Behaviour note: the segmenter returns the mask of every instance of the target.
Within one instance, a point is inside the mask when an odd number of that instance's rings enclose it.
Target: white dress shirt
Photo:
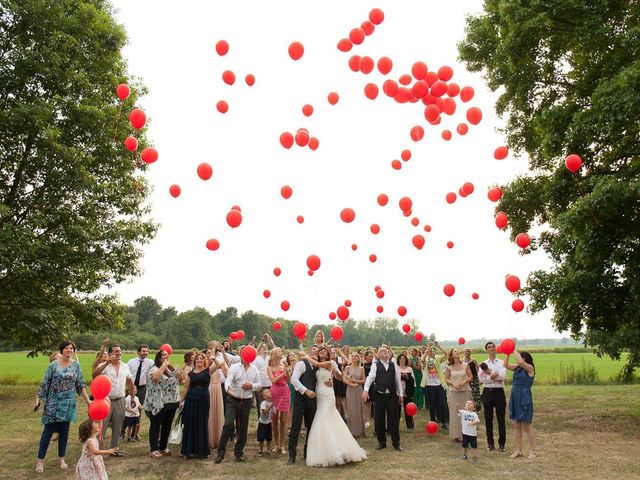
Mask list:
[[[304,361],[299,361],[295,364],[291,379],[291,383],[296,391],[303,395],[304,395],[307,389],[300,381],[301,375],[305,373],[306,369],[306,365]],[[334,369],[334,373],[338,369],[338,365],[335,361],[331,360]]]
[[[138,368],[142,368],[139,380],[139,386],[145,386],[147,382],[147,377],[150,370],[154,364],[153,360],[146,358],[141,362],[141,358],[138,357],[131,359],[127,362],[132,378],[135,379],[137,375]]]
[[[125,396],[127,379],[132,379],[128,365],[121,361],[117,372],[115,368],[112,364],[108,364],[101,374],[108,376],[112,383],[112,387],[108,396],[112,400],[117,400],[122,398]],[[104,363],[100,365],[101,367]]]
[[[237,398],[246,399],[253,398],[253,391],[261,390],[262,386],[259,373],[255,366],[251,365],[246,369],[242,363],[235,363],[229,367],[225,382],[225,390],[231,395]],[[252,385],[252,389],[248,390],[243,389],[242,387],[244,383],[249,383]]]
[[[483,383],[484,388],[504,388],[505,384],[506,373],[506,369],[504,366],[503,361],[497,358],[494,360],[488,359],[484,361],[488,367],[488,373],[487,373],[481,369],[479,369],[478,379]],[[492,372],[498,373],[498,376],[494,381],[490,376]]]
[[[235,355],[227,353],[227,357],[228,361],[226,362],[228,367],[236,363],[240,363],[240,356]],[[225,362],[224,356],[222,352],[217,352],[215,359],[217,363]],[[222,369],[217,369],[220,378],[220,382],[224,384],[226,377]]]
[[[268,357],[266,355],[263,357],[260,355],[258,355],[252,364],[258,369],[260,376],[261,383],[263,388],[271,387],[272,383],[269,377],[267,370]]]
[[[373,361],[371,367],[370,372],[365,382],[364,389],[365,392],[369,392],[371,386],[375,380],[377,372],[377,365],[378,361]],[[395,375],[396,393],[398,397],[402,397],[403,393],[400,374],[399,367],[394,364],[395,371]],[[390,362],[383,362],[379,360],[385,368],[385,371],[388,371]]]

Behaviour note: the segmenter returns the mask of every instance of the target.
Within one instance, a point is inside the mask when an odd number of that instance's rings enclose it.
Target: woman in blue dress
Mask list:
[[[516,365],[509,364],[509,355],[507,355],[504,361],[504,367],[514,372],[512,382],[512,386],[509,404],[509,417],[514,421],[516,449],[510,458],[517,458],[522,456],[522,440],[523,430],[527,437],[531,451],[528,457],[530,459],[536,459],[534,435],[531,426],[533,415],[533,405],[531,389],[535,375],[535,366],[531,354],[527,352],[518,352],[517,350],[513,352],[516,359]]]

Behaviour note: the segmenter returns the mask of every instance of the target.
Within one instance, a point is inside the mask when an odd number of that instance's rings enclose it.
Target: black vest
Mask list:
[[[310,390],[315,392],[316,388],[316,369],[313,368],[308,360],[303,360],[306,368],[304,373],[300,377],[300,381],[303,386]]]
[[[396,394],[396,385],[395,366],[393,362],[389,359],[389,366],[386,371],[382,362],[379,359],[376,363],[375,391],[384,393],[388,390],[390,394]]]

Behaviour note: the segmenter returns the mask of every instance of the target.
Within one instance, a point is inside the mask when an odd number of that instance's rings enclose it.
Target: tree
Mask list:
[[[181,313],[169,320],[167,335],[167,342],[178,348],[192,348],[203,349],[212,338],[212,332],[210,327],[213,317],[205,308],[199,307],[194,308],[194,309]]]
[[[482,71],[490,88],[501,92],[496,104],[497,114],[507,116],[506,131],[509,146],[518,154],[528,153],[531,171],[503,187],[504,194],[496,209],[508,213],[512,238],[537,224],[543,229],[533,248],[542,247],[554,263],[548,271],[534,271],[529,278],[525,290],[532,298],[531,311],[536,312],[552,306],[554,327],[593,347],[597,354],[619,358],[624,348],[630,352],[622,377],[629,379],[640,360],[640,89],[640,7],[639,2],[558,0],[545,2],[485,0],[483,14],[467,18],[466,37],[459,45],[460,57],[472,71]],[[582,170],[573,176],[564,166],[564,158],[571,153],[580,155],[584,163]]]
[[[115,94],[116,86],[122,82],[130,83],[121,51],[126,41],[124,29],[114,20],[109,2],[98,0],[69,0],[62,2],[45,2],[38,0],[4,0],[0,5],[0,178],[0,336],[36,350],[48,348],[74,329],[84,330],[120,326],[124,310],[115,297],[98,291],[137,274],[142,245],[154,235],[156,226],[145,217],[148,212],[146,184],[130,155],[125,155],[122,143],[126,134],[123,120],[118,131],[114,132],[120,105]],[[123,106],[123,117],[137,101],[135,91],[144,92],[138,85]],[[142,132],[138,137],[142,147],[146,143]]]

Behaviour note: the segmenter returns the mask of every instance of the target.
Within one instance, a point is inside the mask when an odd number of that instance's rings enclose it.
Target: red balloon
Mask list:
[[[116,89],[117,96],[122,100],[124,100],[129,97],[130,93],[130,89],[128,85],[126,84],[119,84]]]
[[[229,50],[229,45],[227,41],[223,40],[219,40],[216,44],[215,48],[218,55],[223,56],[227,54]]]
[[[431,104],[426,107],[424,111],[424,115],[427,121],[432,122],[433,122],[438,118],[440,114],[440,110],[437,105],[433,104]]]
[[[99,400],[105,398],[110,392],[112,387],[112,383],[109,377],[105,375],[97,375],[92,381],[90,385],[90,390],[95,400]]]
[[[473,125],[475,125],[479,124],[482,119],[482,111],[477,107],[472,107],[467,110],[466,115],[467,120]]]
[[[257,352],[256,348],[251,345],[248,345],[241,349],[241,356],[244,361],[248,363],[249,363],[253,362],[256,358],[257,356]]]
[[[268,299],[271,295],[271,294],[270,290],[266,289],[263,292],[263,296]]]
[[[419,219],[417,217],[413,217],[411,220],[411,224],[415,227],[417,227],[419,224]]]
[[[524,308],[524,302],[520,299],[515,299],[512,303],[512,309],[517,313],[521,312]]]
[[[465,344],[465,340],[464,337],[460,337],[458,340],[458,343],[461,345]]]
[[[245,81],[247,85],[251,87],[252,86],[255,84],[255,76],[252,74],[247,74],[245,77]]]
[[[365,33],[363,29],[359,28],[355,28],[350,31],[349,36],[350,41],[355,45],[359,45],[364,41],[365,37]]]
[[[411,210],[412,206],[412,200],[408,197],[402,197],[399,201],[399,205],[400,209],[404,212]]]
[[[294,325],[293,330],[294,334],[299,338],[304,337],[306,334],[307,328],[305,324],[301,322],[298,322]]]
[[[387,75],[392,70],[393,64],[392,60],[388,57],[380,57],[377,63],[377,67],[380,73],[384,75]]]
[[[377,8],[373,8],[369,13],[369,19],[372,24],[377,25],[381,24],[383,22],[384,18],[384,13],[381,9]]]
[[[473,294],[472,292],[472,299],[477,300],[479,299],[479,294],[474,292]]]
[[[508,338],[507,338],[503,340],[500,344],[502,351],[505,355],[509,355],[513,353],[515,350],[515,343],[512,339]]]
[[[412,95],[417,99],[422,99],[429,91],[429,87],[428,85],[425,81],[422,80],[415,82],[411,90]]]
[[[427,72],[424,78],[424,79],[430,87],[431,86],[437,81],[438,81],[437,73],[429,71],[430,72]]]
[[[313,271],[317,271],[320,267],[321,265],[321,261],[319,257],[315,255],[310,255],[307,259],[307,265],[309,269]]]
[[[129,136],[125,138],[124,145],[126,149],[133,152],[133,151],[137,150],[138,146],[138,142],[136,138],[132,136]]]
[[[369,84],[365,85],[364,91],[365,95],[368,99],[373,100],[378,97],[379,90],[378,86],[372,83],[367,83]]]
[[[405,306],[399,306],[398,308],[398,312],[399,316],[403,317],[407,314],[407,310]]]
[[[415,79],[420,80],[424,79],[428,71],[427,66],[424,62],[420,61],[414,63],[411,70],[412,74]]]
[[[274,331],[279,331],[281,327],[281,323],[279,321],[275,321],[273,324],[273,327]]]
[[[230,71],[231,70],[227,70],[223,72],[222,77],[223,81],[228,85],[233,85],[235,82],[235,77],[236,79],[234,72]]]
[[[411,402],[410,402],[406,404],[405,408],[406,414],[412,417],[416,415],[418,410],[418,409],[415,403]]]
[[[447,91],[447,84],[440,80],[436,80],[431,87],[430,92],[434,97],[440,97],[444,95]]]
[[[346,223],[351,223],[355,218],[355,213],[353,209],[349,208],[345,208],[341,211],[340,216],[341,220]]]
[[[442,66],[438,71],[438,78],[441,80],[446,82],[450,80],[453,76],[453,69],[449,66]]]
[[[219,112],[224,114],[225,113],[228,111],[229,107],[227,102],[223,100],[221,100],[217,102],[216,107]]]
[[[497,160],[502,160],[506,158],[508,154],[508,148],[505,146],[500,146],[495,149],[494,154],[494,158]]]
[[[148,147],[143,150],[141,154],[141,158],[145,163],[150,164],[155,162],[158,158],[158,153],[156,149],[152,147]]]
[[[370,231],[375,235],[379,233],[380,232],[380,228],[379,225],[375,224],[372,224],[370,227]]]
[[[402,165],[400,161],[396,159],[391,162],[391,167],[396,170],[400,170],[402,167]]]
[[[411,101],[413,97],[412,92],[408,89],[404,87],[399,87],[394,97],[394,100],[399,103],[406,103]]]
[[[581,157],[576,154],[571,154],[566,157],[565,164],[566,168],[570,171],[575,174],[581,167],[582,166],[582,162]]]
[[[426,432],[430,435],[434,435],[438,432],[439,428],[438,423],[434,421],[429,421],[426,425]]]
[[[306,104],[302,107],[302,111],[304,115],[308,117],[312,115],[314,110],[312,105],[308,104]]]
[[[363,56],[360,60],[359,65],[359,70],[364,74],[368,74],[372,72],[375,64],[373,59],[371,57],[367,56]]]
[[[170,195],[175,198],[179,197],[181,193],[181,189],[179,185],[175,184],[174,184],[170,186],[169,191]]]
[[[237,333],[237,339],[240,340],[245,336],[245,332],[243,330],[239,330],[235,333]]]
[[[328,102],[332,105],[334,105],[338,103],[339,99],[339,95],[335,92],[332,92],[328,94]]]
[[[281,303],[281,309],[286,312],[287,311],[288,311],[290,307],[290,303],[287,300],[283,300]]]
[[[424,130],[422,126],[417,125],[413,127],[412,127],[410,131],[410,138],[416,142],[421,140],[424,136]]]
[[[401,159],[404,161],[409,161],[412,155],[410,150],[406,149],[401,152]]]
[[[409,333],[411,329],[410,325],[405,323],[405,324],[402,325],[402,329],[404,333]]]
[[[337,315],[339,319],[344,321],[344,320],[348,319],[350,313],[348,308],[345,306],[339,306],[337,310]]]
[[[303,147],[307,145],[308,145],[310,138],[308,131],[305,129],[299,129],[296,133],[295,137],[295,141],[297,145]]]
[[[296,41],[291,43],[288,48],[288,52],[290,57],[295,61],[299,60],[303,55],[304,53],[304,48],[302,44],[301,43]]]
[[[294,138],[292,134],[288,132],[283,132],[280,136],[280,142],[283,147],[287,149],[289,149],[293,146]]]
[[[352,244],[351,249],[354,251],[356,251],[358,247],[357,244],[353,243],[355,244]]]
[[[219,249],[220,245],[219,241],[216,239],[209,239],[206,243],[207,250],[208,249],[212,251],[215,251]]]
[[[399,90],[398,84],[393,80],[389,79],[383,83],[383,92],[389,97],[394,97],[398,94]]]
[[[450,192],[446,194],[446,202],[449,204],[453,204],[456,200],[457,199],[457,195],[454,193],[452,192]]]
[[[416,332],[414,336],[414,340],[415,338],[416,342],[420,342],[422,341],[424,337],[422,333],[420,332]]]
[[[213,171],[212,170],[212,166],[207,163],[202,163],[198,165],[197,169],[197,173],[200,178],[205,181],[209,180],[212,176]]]
[[[456,104],[454,100],[450,98],[446,98],[441,100],[441,105],[439,106],[442,112],[448,115],[452,115],[455,113],[456,109]]]
[[[334,312],[330,312],[329,315],[330,320],[335,320],[336,318],[336,313]]]
[[[353,43],[347,38],[343,38],[338,42],[337,46],[338,50],[342,51],[343,52],[347,52],[351,50],[353,46]]]
[[[498,354],[502,354],[503,353],[502,348],[501,344],[500,346],[499,344],[496,348],[496,351]]]
[[[378,289],[376,292],[377,299],[378,298],[384,298],[385,294],[385,293],[382,289]]]
[[[242,222],[242,215],[240,211],[233,209],[228,212],[228,213],[226,217],[226,220],[228,224],[231,228],[235,228],[239,226]]]
[[[488,195],[489,200],[493,202],[497,202],[502,196],[502,191],[499,187],[494,187],[489,190],[487,195]]]
[[[361,58],[359,55],[354,55],[349,58],[348,65],[349,63],[349,68],[354,72],[358,72]]]
[[[339,341],[343,336],[343,329],[339,325],[335,325],[331,328],[330,332],[331,338],[335,341]]]
[[[521,283],[519,277],[518,277],[514,275],[507,275],[507,276],[505,280],[505,285],[508,290],[513,293],[517,292],[521,287]]]
[[[384,310],[383,306],[379,305],[380,306],[377,306],[376,310],[378,313],[382,313]]]
[[[95,421],[99,421],[104,420],[108,416],[110,409],[110,405],[104,397],[91,403],[88,408],[88,414],[91,419]]]
[[[237,340],[238,338],[237,332],[231,332],[229,335],[230,339],[233,341]]]
[[[443,289],[444,294],[449,297],[453,296],[455,292],[455,287],[451,284],[446,284]]]
[[[449,83],[447,89],[447,95],[450,97],[456,97],[460,92],[460,88],[458,84],[454,83]]]
[[[369,261],[372,263],[375,263],[377,260],[377,255],[373,254],[372,253],[369,257]]]
[[[319,140],[315,137],[310,137],[308,145],[309,148],[314,151],[319,147]]]
[[[281,269],[279,267],[275,267],[273,271],[274,275],[277,277],[281,275]]]
[[[133,128],[138,130],[143,128],[146,123],[146,114],[140,109],[135,109],[130,112],[129,119],[131,124]]]
[[[412,82],[412,78],[411,76],[407,74],[404,74],[399,77],[398,82],[403,85],[408,85]]]
[[[428,224],[424,226],[424,231],[428,233],[432,231],[430,224],[429,226]]]
[[[352,303],[351,300],[347,299],[344,301],[344,305],[347,307],[351,307]]]
[[[164,343],[166,344],[161,345],[159,349],[160,350],[167,352],[168,355],[172,355],[172,348],[168,343]]]
[[[378,204],[381,206],[386,206],[389,200],[387,195],[383,193],[382,193],[378,195],[377,200]]]
[[[499,212],[496,216],[495,218],[495,222],[496,226],[500,229],[504,229],[506,226],[508,222],[508,217],[504,212]]]
[[[366,21],[362,23],[360,28],[364,31],[365,35],[369,36],[370,35],[374,32],[375,28],[375,27],[370,21]]]
[[[454,242],[451,241],[447,241],[447,248],[452,249],[454,246]]]
[[[286,185],[281,188],[281,196],[285,199],[289,199],[291,196],[293,192],[291,187],[287,185]]]
[[[452,136],[452,134],[450,130],[447,129],[443,131],[441,135],[444,140],[447,141],[451,140]]]
[[[459,194],[462,198],[465,198],[469,195],[464,191],[463,187],[460,187],[458,192]]]
[[[417,234],[412,237],[412,242],[413,246],[419,250],[420,250],[424,247],[425,243],[425,239],[422,235],[418,234]]]
[[[472,99],[474,95],[474,90],[473,88],[469,86],[464,86],[460,91],[460,97],[462,101],[466,103]]]
[[[527,248],[530,244],[530,239],[528,235],[524,233],[521,233],[516,236],[516,243],[519,247],[523,249]]]
[[[457,131],[459,135],[463,136],[468,132],[468,128],[467,124],[463,123],[461,123],[457,126],[456,131]]]

